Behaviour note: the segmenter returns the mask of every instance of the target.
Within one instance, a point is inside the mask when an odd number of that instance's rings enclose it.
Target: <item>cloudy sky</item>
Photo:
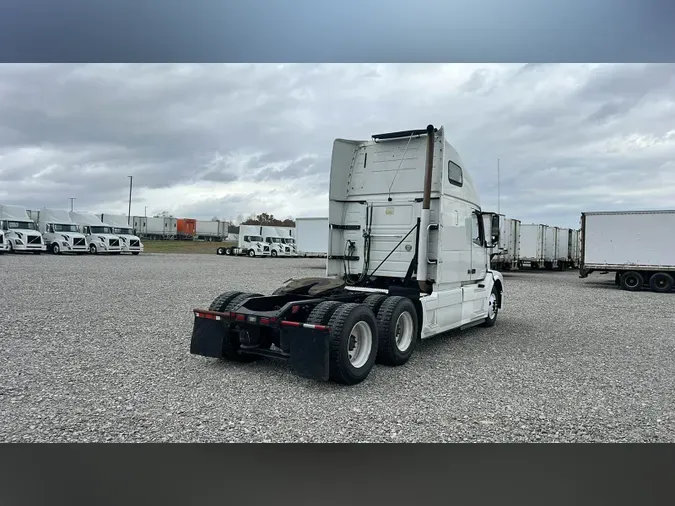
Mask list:
[[[77,210],[127,213],[129,174],[134,176],[132,214],[170,212],[177,216],[227,219],[264,211],[280,217],[326,215],[329,159],[334,138],[369,138],[373,133],[444,124],[448,138],[462,156],[479,189],[484,210],[497,209],[497,158],[501,166],[501,212],[525,222],[538,222],[561,226],[576,226],[581,210],[675,208],[675,64],[570,65],[472,64],[183,65],[15,65],[0,64],[0,203],[68,209],[73,196]]]

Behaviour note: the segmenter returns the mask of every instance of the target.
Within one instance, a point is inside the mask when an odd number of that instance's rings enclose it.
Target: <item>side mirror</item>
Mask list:
[[[492,246],[496,246],[499,242],[500,234],[500,218],[498,214],[493,214],[491,222],[491,232]]]

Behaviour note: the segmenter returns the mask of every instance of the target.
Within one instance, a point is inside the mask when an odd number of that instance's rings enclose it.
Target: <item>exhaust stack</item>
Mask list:
[[[427,125],[427,149],[423,196],[419,235],[417,267],[417,279],[420,290],[425,293],[430,293],[432,284],[428,282],[428,247],[430,216],[430,198],[433,166],[433,162],[435,139],[435,130],[433,125]]]

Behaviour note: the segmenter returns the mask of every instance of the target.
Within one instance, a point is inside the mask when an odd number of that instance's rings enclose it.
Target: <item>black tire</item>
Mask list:
[[[330,366],[329,373],[330,379],[338,383],[349,385],[355,385],[365,380],[374,365],[377,354],[378,339],[376,318],[371,310],[362,304],[347,303],[340,306],[335,312],[328,323],[330,330],[330,349],[329,360]],[[350,362],[349,355],[352,330],[358,322],[364,322],[369,328],[371,337],[370,342],[370,351],[367,359],[363,365],[356,367]]]
[[[334,313],[342,303],[338,301],[324,301],[314,307],[309,316],[306,323],[322,325],[327,325]]]
[[[375,315],[377,315],[381,305],[388,296],[385,294],[372,294],[367,297],[363,302],[363,304],[371,309]]]
[[[649,282],[650,288],[653,292],[660,293],[668,293],[672,291],[675,284],[675,281],[671,275],[667,273],[663,272],[657,272],[651,276]]]
[[[252,249],[248,251],[248,256],[252,258],[256,256],[255,251]]]
[[[60,254],[60,248],[58,244],[56,243],[52,243],[49,249],[52,254],[56,254],[56,255]]]
[[[224,248],[220,247],[216,250],[217,255],[224,255],[225,253],[225,252]]]
[[[238,353],[240,346],[240,339],[238,333],[227,330],[223,343],[222,354],[223,352],[223,358],[232,361],[248,363],[254,361],[260,357],[253,355],[243,355]],[[242,302],[251,297],[258,296],[260,294],[254,294],[238,292],[225,292],[215,299],[210,306],[208,310],[223,312],[231,311],[237,308]]]
[[[8,252],[13,254],[14,252],[15,254],[15,250],[13,246],[13,244],[10,240],[10,242],[8,242],[8,248],[9,248]]]
[[[276,250],[272,250],[271,253],[271,257],[275,258],[279,255],[278,254]]]
[[[620,284],[623,289],[629,291],[640,291],[644,284],[644,278],[639,272],[635,271],[627,271],[622,274],[620,280]]]
[[[418,337],[419,328],[417,312],[415,306],[411,300],[405,297],[393,296],[387,298],[382,303],[377,314],[378,328],[378,347],[377,362],[384,365],[397,366],[405,364],[413,353]],[[399,331],[409,336],[399,338]]]
[[[486,327],[490,327],[494,326],[497,320],[498,315],[499,311],[498,303],[499,299],[499,293],[497,287],[493,286],[488,303],[488,314],[485,320],[480,326]]]
[[[225,255],[229,256],[232,255],[232,249],[230,248],[226,248],[225,251]]]
[[[89,248],[90,255],[91,254],[95,254],[97,253],[97,249],[95,245],[93,244],[91,244]]]

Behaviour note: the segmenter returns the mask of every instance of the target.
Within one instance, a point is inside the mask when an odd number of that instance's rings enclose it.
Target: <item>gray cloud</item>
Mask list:
[[[483,208],[496,208],[496,159],[501,158],[501,211],[524,220],[575,226],[583,209],[673,207],[673,181],[675,90],[675,65],[438,65],[432,64],[392,65],[63,65],[0,65],[0,202],[35,207],[67,207],[69,197],[76,197],[78,207],[126,212],[129,174],[134,176],[134,214],[164,210],[196,218],[227,217],[265,211],[281,216],[326,213],[330,153],[334,138],[368,138],[372,133],[444,123],[449,139],[461,154],[481,192]]]

